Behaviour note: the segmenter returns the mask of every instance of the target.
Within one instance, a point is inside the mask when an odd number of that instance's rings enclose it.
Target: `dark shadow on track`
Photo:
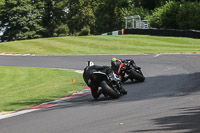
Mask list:
[[[120,102],[125,101],[135,101],[149,99],[164,97],[171,97],[186,96],[192,93],[200,91],[200,73],[193,73],[191,74],[187,74],[175,75],[165,76],[151,77],[147,77],[145,81],[146,82],[138,83],[132,83],[131,81],[124,83],[124,86],[128,92],[128,95],[123,98],[119,100]]]
[[[141,133],[156,132],[166,131],[164,132],[175,131],[173,130],[178,131],[184,130],[184,133],[200,133],[200,125],[199,127],[200,121],[200,107],[195,107],[191,108],[184,108],[178,109],[182,113],[180,113],[176,116],[169,116],[161,118],[155,119],[152,121],[156,122],[154,123],[161,126],[162,128],[163,129],[159,129],[141,130],[136,130],[131,132],[137,133]]]

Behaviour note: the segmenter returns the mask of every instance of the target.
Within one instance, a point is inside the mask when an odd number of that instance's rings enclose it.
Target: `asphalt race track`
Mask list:
[[[92,60],[99,65],[110,65],[110,60],[112,57],[125,58],[130,58],[134,59],[137,65],[142,67],[142,70],[146,78],[145,83],[133,83],[128,81],[123,85],[128,92],[128,94],[115,100],[110,100],[103,97],[96,101],[92,98],[91,94],[88,94],[65,101],[55,106],[9,118],[0,120],[0,133],[200,133],[200,55],[196,54],[150,54],[148,55],[111,55],[61,56],[35,56],[31,57],[9,56],[0,56],[0,66],[14,66],[37,67],[44,67],[81,70],[85,67],[85,61]]]

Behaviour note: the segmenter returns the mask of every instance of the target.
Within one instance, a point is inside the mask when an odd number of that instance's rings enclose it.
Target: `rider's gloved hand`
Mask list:
[[[124,67],[121,67],[121,69],[122,71],[126,69],[125,65]]]

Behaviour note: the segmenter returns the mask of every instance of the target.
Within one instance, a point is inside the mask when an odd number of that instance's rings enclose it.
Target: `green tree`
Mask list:
[[[151,14],[150,10],[146,9],[142,7],[137,7],[131,6],[128,8],[122,8],[121,11],[124,17],[127,16],[131,16],[138,15],[142,18],[140,19],[147,19],[145,18]]]
[[[159,6],[164,2],[168,0],[131,0],[132,5],[135,7],[143,7],[145,9],[153,10],[154,8]]]
[[[123,13],[121,11],[122,8],[128,8],[129,4],[129,1],[127,0],[117,0],[119,1],[113,0],[103,0],[99,1],[99,4],[95,12],[96,21],[96,25],[97,34],[99,34],[105,32],[109,32],[114,30],[118,30],[121,29],[124,22]]]
[[[0,13],[1,23],[1,27],[6,29],[2,37],[2,40],[12,41],[16,40],[20,40],[36,38],[42,37],[42,35],[41,35],[44,30],[44,29],[41,25],[42,20],[41,11],[42,10],[38,10],[38,4],[41,4],[39,0],[6,0],[4,8],[1,14]]]
[[[42,1],[44,6],[43,8],[42,21],[42,26],[45,27],[46,30],[44,36],[47,37],[51,37],[56,35],[58,36],[66,34],[69,34],[67,33],[66,33],[68,29],[68,25],[67,27],[65,20],[66,22],[66,9],[65,11],[66,4],[69,2],[66,0],[44,0]],[[59,30],[60,32],[56,32],[58,31],[57,28],[59,28],[60,30]],[[64,31],[63,32],[62,34],[61,31]],[[65,25],[66,27],[63,26]],[[62,30],[61,29],[61,28],[62,26]]]
[[[5,0],[0,0],[0,12],[1,10],[5,4]]]
[[[178,2],[174,1],[170,1],[165,4],[165,5],[155,9],[153,12],[153,13],[149,18],[150,26],[156,28],[176,29],[193,29],[200,30],[200,25],[199,27],[200,19],[200,2],[194,2],[186,1]]]
[[[178,4],[174,1],[170,1],[168,2],[163,6],[159,8],[157,8],[154,10],[152,15],[148,18],[150,23],[150,26],[156,28],[169,28],[176,29],[178,27],[176,23],[176,16],[178,12],[179,8],[179,4]]]
[[[83,31],[82,32],[84,31],[84,34],[86,33],[85,31],[87,31],[89,35],[92,28],[93,29],[95,22],[94,9],[93,4],[95,3],[91,0],[69,0],[65,7],[67,10],[67,19],[66,21],[69,27],[70,33],[73,35],[79,35],[83,34],[79,32]]]
[[[200,30],[200,2],[194,1],[196,2],[192,2],[186,1],[188,2],[184,2],[179,4],[179,8],[178,12],[176,16],[176,22],[178,26],[178,29],[193,29]]]
[[[69,34],[69,28],[67,24],[62,24],[58,26],[58,28],[57,26],[53,32],[53,36],[55,37],[68,36]]]
[[[0,0],[0,11],[2,9],[5,4],[5,0]]]
[[[1,16],[3,11],[5,8],[5,0],[0,0],[0,16]],[[0,33],[2,29],[1,25],[1,22],[2,20],[0,18]]]

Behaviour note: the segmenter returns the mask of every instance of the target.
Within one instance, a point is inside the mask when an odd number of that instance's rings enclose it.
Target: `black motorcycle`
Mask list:
[[[98,89],[96,90],[91,90],[94,91],[101,91],[106,98],[108,96],[114,99],[116,99],[120,97],[120,92],[122,88],[123,90],[123,87],[121,85],[121,81],[118,75],[117,75],[112,71],[111,73],[107,74],[103,72],[99,71],[97,72],[95,72],[92,74],[90,79],[91,79],[92,84],[96,84],[94,85],[97,86]],[[93,95],[93,96],[96,100],[98,97],[97,97]]]
[[[120,74],[119,74],[121,78],[122,82],[124,82],[129,79],[133,80],[132,81],[136,80],[138,82],[144,82],[145,78],[142,72],[140,67],[136,66],[134,63],[130,63],[130,61],[125,61],[124,64],[124,66],[120,68]]]

